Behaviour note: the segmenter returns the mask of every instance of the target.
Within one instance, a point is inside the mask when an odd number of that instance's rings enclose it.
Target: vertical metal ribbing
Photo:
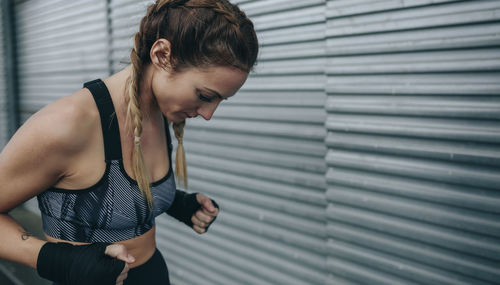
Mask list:
[[[111,58],[112,58],[113,37],[112,26],[111,8],[110,6],[111,0],[105,0],[106,5],[105,10],[106,8],[106,20],[107,38],[108,44],[107,48],[108,70],[108,75],[112,75],[113,73],[113,66]]]
[[[106,12],[106,2],[102,0],[69,1],[45,1],[33,0],[15,3],[15,8],[17,43],[17,55],[20,118],[22,122],[39,109],[58,98],[69,95],[81,88],[84,82],[100,77],[106,77],[109,73],[108,54],[109,48]]]
[[[6,102],[7,100],[7,95],[6,80],[5,76],[6,72],[4,47],[5,45],[4,33],[3,28],[4,30],[3,16],[6,12],[4,3],[3,2],[0,8],[0,149],[3,148],[7,141],[8,133],[7,112],[8,110]]]
[[[500,1],[414,1],[410,3],[388,1],[370,5],[373,1],[328,1],[327,47],[329,56],[327,71],[327,136],[328,226],[328,268],[332,275],[362,284],[498,284],[500,273],[498,266],[500,251],[500,198],[498,194],[500,182],[500,92],[499,21]]]
[[[64,1],[60,0],[48,1],[42,0],[31,0],[27,1],[14,1],[12,15],[15,20],[16,48],[16,60],[17,88],[16,95],[18,107],[14,108],[19,119],[19,124],[23,123],[34,113],[48,104],[64,96],[68,96],[82,88],[84,82],[109,75],[109,42],[106,13],[106,2],[101,0]],[[24,204],[31,210],[38,211],[35,198]]]
[[[2,1],[1,5],[2,13],[3,51],[4,77],[3,76],[5,92],[5,109],[1,112],[5,112],[6,120],[2,123],[6,123],[7,133],[3,134],[5,143],[12,136],[19,126],[19,115],[18,108],[19,96],[18,89],[17,56],[16,51],[17,42],[16,44],[15,22],[13,1]]]

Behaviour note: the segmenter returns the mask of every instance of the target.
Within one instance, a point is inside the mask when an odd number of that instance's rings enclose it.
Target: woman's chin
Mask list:
[[[169,122],[176,123],[182,123],[182,122],[186,120],[184,119],[183,119],[175,118],[177,119],[169,120]]]
[[[186,117],[183,113],[169,113],[165,115],[163,115],[167,118],[168,122],[175,123],[180,123],[184,121],[185,121]]]
[[[175,115],[177,116],[173,116],[173,117],[170,121],[174,123],[181,123],[186,120],[186,116],[180,115]]]

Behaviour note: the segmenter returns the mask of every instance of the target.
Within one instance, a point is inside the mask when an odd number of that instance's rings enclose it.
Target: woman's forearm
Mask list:
[[[46,242],[35,237],[24,229],[21,225],[6,213],[0,213],[0,258],[26,265],[32,268],[36,269],[37,260],[40,249]]]

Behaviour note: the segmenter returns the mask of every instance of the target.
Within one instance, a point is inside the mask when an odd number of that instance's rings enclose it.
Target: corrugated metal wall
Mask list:
[[[109,73],[109,41],[108,34],[106,1],[100,0],[85,0],[75,1],[53,0],[16,1],[15,12],[17,45],[18,81],[20,119],[23,124],[32,114],[51,102],[61,97],[69,95],[82,88],[84,82],[97,78],[107,77]],[[34,197],[26,205],[30,210],[39,211]]]
[[[110,0],[109,9],[110,25],[111,29],[110,40],[111,44],[110,55],[110,63],[113,74],[114,73],[122,69],[130,63],[130,59],[129,57],[131,49],[133,46],[133,37],[138,30],[139,24],[140,21],[145,14],[147,7],[154,1],[120,0]]]
[[[50,102],[73,93],[82,87],[83,82],[100,77],[106,77],[109,73],[108,54],[109,48],[106,1],[98,0],[67,1],[61,0],[32,0],[17,3],[15,12],[18,48],[19,93],[20,99],[21,119],[22,123],[33,113]]]
[[[4,34],[5,34],[3,22],[3,14],[5,12],[2,6],[5,6],[0,4],[0,152],[7,142],[8,137],[7,108],[7,90],[5,74],[5,68],[4,60],[5,54],[4,47],[6,43],[5,42]]]
[[[16,46],[16,41],[15,28],[13,16],[13,0],[5,0],[0,2],[1,17],[0,18],[0,47],[0,67],[1,71],[0,80],[1,105],[0,112],[0,148],[2,148],[19,125],[17,113],[18,107],[16,93],[17,95],[17,89]]]
[[[328,68],[327,135],[328,192],[328,270],[333,275],[364,284],[500,284],[500,96],[500,1],[346,1],[327,2],[328,28],[327,32]]]
[[[158,219],[157,245],[164,252],[174,284],[500,284],[500,124],[500,1],[462,1],[426,0],[404,1],[358,0],[237,0],[238,5],[254,20],[262,47],[256,71],[237,95],[223,104],[209,123],[199,119],[189,120],[185,133],[191,191],[203,192],[220,202],[222,212],[208,234],[200,236],[165,215]],[[127,64],[134,33],[149,1],[120,0],[54,1],[27,0],[16,5],[22,120],[48,102],[72,93],[85,81],[116,72]]]

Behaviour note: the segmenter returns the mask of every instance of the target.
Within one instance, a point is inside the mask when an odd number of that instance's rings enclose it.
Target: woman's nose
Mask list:
[[[201,116],[207,121],[211,119],[219,103],[219,102],[216,103],[214,102],[210,104],[204,104],[198,108],[197,113]]]

